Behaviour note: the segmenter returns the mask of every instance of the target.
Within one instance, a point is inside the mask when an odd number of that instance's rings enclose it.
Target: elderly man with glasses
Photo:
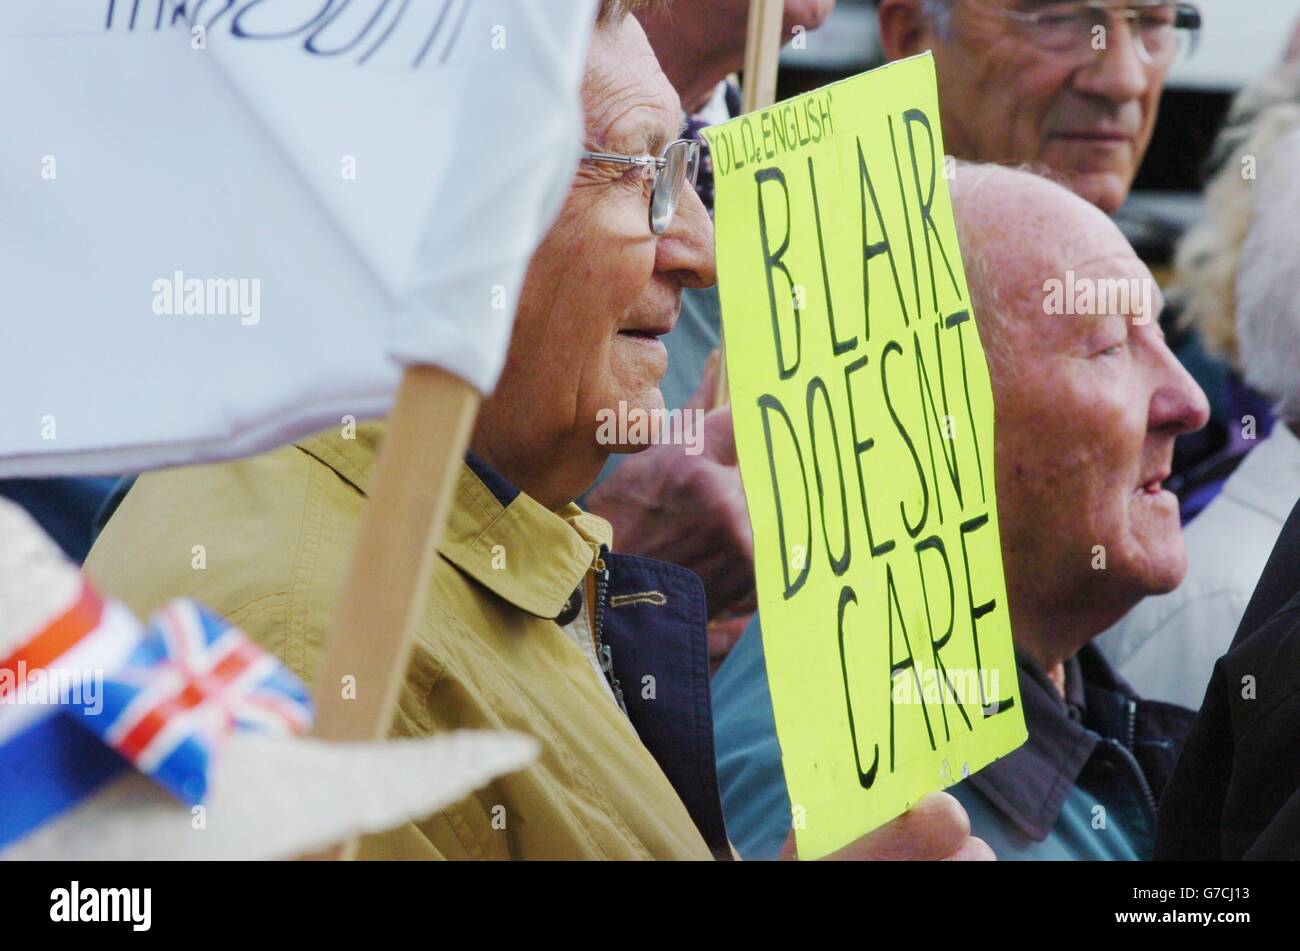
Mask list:
[[[1151,139],[1161,95],[1170,66],[1193,49],[1202,20],[1198,9],[1190,3],[1033,0],[876,0],[882,45],[889,60],[932,49],[939,81],[940,107],[946,147],[956,158],[993,163],[1039,165],[1056,172],[1073,191],[1110,214],[1124,202]]]
[[[659,443],[636,455],[618,454],[610,458],[596,485],[583,496],[581,505],[613,524],[620,551],[669,561],[695,571],[703,581],[709,617],[710,664],[720,665],[755,611],[752,532],[730,437],[703,440],[696,452],[687,452],[679,445]],[[665,75],[678,93],[689,116],[688,136],[740,112],[739,89],[727,78],[743,67],[750,0],[674,0],[666,4],[651,4],[636,12]],[[721,343],[721,311],[716,288],[689,288],[683,293],[680,320],[665,340],[670,358],[661,388],[667,407],[701,417],[703,431],[729,433],[731,407],[717,402],[714,353]],[[829,17],[835,0],[783,0],[782,36],[788,41],[800,30],[814,30]],[[712,207],[713,188],[710,158],[702,153],[697,190],[708,209]]]
[[[696,144],[678,141],[684,114],[638,23],[627,15],[633,0],[605,0],[590,46],[583,92],[587,141],[564,205],[529,265],[507,361],[495,392],[481,407],[431,579],[430,594],[399,703],[395,732],[415,736],[459,728],[510,728],[535,736],[543,746],[540,760],[435,816],[363,844],[363,855],[408,858],[706,858],[731,854],[720,805],[713,752],[704,589],[685,568],[611,552],[610,524],[573,504],[613,453],[643,448],[602,439],[599,419],[616,406],[645,413],[663,406],[659,386],[667,358],[659,338],[674,327],[683,290],[715,283],[712,224],[691,184],[699,160]],[[93,549],[86,568],[101,583],[142,612],[179,593],[196,594],[278,655],[301,677],[312,678],[339,593],[385,427],[377,424],[317,437],[250,460],[147,474],[130,491]],[[844,857],[990,857],[987,846],[970,836],[967,815],[952,797],[939,795],[849,847]],[[194,571],[189,552],[198,543],[211,554],[204,571]]]

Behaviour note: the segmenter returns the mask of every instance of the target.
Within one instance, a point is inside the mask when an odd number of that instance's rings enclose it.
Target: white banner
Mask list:
[[[571,183],[581,139],[579,87],[596,0],[3,0],[0,12],[0,276],[5,312],[0,333],[0,476],[113,473],[251,454],[316,430],[388,412],[403,363],[437,363],[488,393],[501,370],[524,269]]]

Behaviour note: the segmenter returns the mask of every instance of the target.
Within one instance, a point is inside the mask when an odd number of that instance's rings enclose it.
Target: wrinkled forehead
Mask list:
[[[660,155],[666,146],[680,136],[685,122],[678,95],[662,71],[641,27],[634,18],[629,17],[620,25],[600,28],[593,33],[583,88],[583,95],[588,141],[602,150],[630,154]]]
[[[1151,273],[1113,223],[1100,214],[1084,216],[1079,220],[1046,220],[1013,230],[1020,233],[1003,250],[1004,267],[999,269],[999,297],[1005,303],[1004,316],[1014,318],[1018,329],[1031,331],[1042,345],[1069,347],[1079,338],[1092,332],[1098,322],[1110,318],[1130,319],[1136,327],[1153,326],[1163,306],[1163,296]]]

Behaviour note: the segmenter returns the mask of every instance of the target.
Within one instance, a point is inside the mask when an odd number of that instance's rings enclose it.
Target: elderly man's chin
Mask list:
[[[1187,555],[1181,528],[1177,496],[1164,488],[1154,492],[1140,489],[1134,493],[1130,502],[1130,528],[1141,552],[1141,586],[1149,594],[1159,594],[1172,590],[1180,584],[1187,571]]]
[[[637,439],[637,419],[647,419],[666,408],[660,385],[668,364],[667,352],[662,341],[655,336],[618,333],[612,349],[610,370],[614,386],[607,403],[619,418],[627,421],[626,431],[628,438],[615,440],[604,447],[608,450],[617,453],[635,453],[647,449],[651,443]]]
[[[1048,152],[1048,165],[1061,170],[1070,189],[1078,195],[1108,214],[1114,214],[1127,198],[1135,173],[1131,144],[1124,142],[1097,143],[1058,141],[1054,148]]]
[[[651,390],[657,391],[668,365],[667,350],[662,340],[656,334],[619,332],[615,334],[610,356],[610,367],[613,377],[628,394],[626,398],[631,399],[635,393]]]

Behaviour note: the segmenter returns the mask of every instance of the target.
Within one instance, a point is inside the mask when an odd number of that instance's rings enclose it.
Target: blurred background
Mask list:
[[[1168,265],[1174,243],[1200,216],[1204,166],[1233,97],[1247,84],[1280,61],[1300,5],[1296,0],[1197,0],[1205,20],[1196,54],[1176,65],[1170,74],[1153,140],[1129,200],[1116,219],[1143,258],[1157,270]],[[782,55],[778,99],[802,92],[883,64],[874,8],[869,0],[840,0],[824,27],[808,34],[806,50],[785,49]]]

